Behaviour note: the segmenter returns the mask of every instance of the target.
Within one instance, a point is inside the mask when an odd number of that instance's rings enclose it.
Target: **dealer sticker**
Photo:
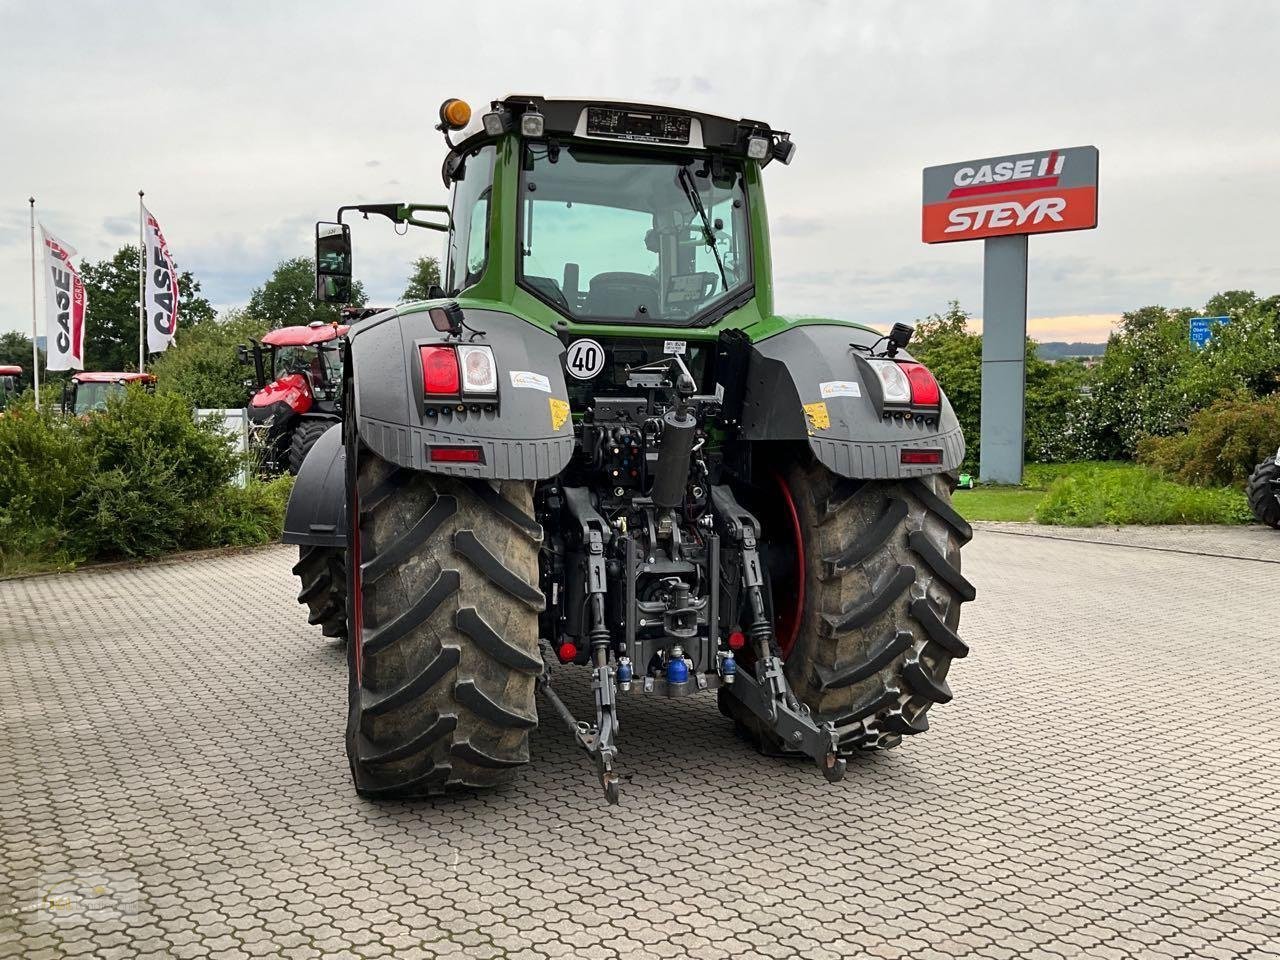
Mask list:
[[[677,355],[683,355],[686,353],[687,345],[685,341],[665,340],[663,350],[664,354]]]
[[[824,400],[836,397],[861,397],[860,383],[852,381],[831,381],[818,384],[820,395]]]
[[[513,387],[538,390],[548,393],[552,392],[551,384],[549,378],[543,375],[528,371],[510,370],[510,379]]]

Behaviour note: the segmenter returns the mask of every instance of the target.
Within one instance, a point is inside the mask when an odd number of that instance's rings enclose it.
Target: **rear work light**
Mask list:
[[[420,346],[420,353],[423,377],[424,393],[429,396],[441,396],[458,397],[461,392],[461,381],[457,354],[453,346]]]
[[[940,405],[940,389],[931,372],[921,363],[877,358],[866,361],[876,374],[882,391],[883,402],[887,405],[908,405],[920,407],[936,407]]]

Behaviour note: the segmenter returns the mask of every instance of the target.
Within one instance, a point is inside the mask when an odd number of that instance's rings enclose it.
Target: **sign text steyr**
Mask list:
[[[923,241],[929,244],[1011,235],[1090,229],[1097,226],[1098,149],[1085,146],[990,158],[926,168],[923,175]]]

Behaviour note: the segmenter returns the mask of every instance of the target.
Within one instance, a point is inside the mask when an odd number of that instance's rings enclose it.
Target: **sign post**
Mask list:
[[[1189,341],[1192,348],[1196,350],[1204,349],[1214,338],[1216,326],[1229,323],[1231,318],[1227,316],[1219,316],[1217,317],[1195,317],[1190,319],[1189,326]]]
[[[924,169],[922,239],[926,244],[984,239],[984,267],[980,479],[986,482],[1020,484],[1023,467],[1028,234],[1093,229],[1097,224],[1098,149],[1088,146],[1003,156]]]

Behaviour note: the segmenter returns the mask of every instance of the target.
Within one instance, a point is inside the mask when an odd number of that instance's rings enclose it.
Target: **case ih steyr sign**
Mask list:
[[[1097,226],[1098,151],[1093,145],[990,158],[926,168],[923,174],[923,241],[929,244],[1012,235],[1090,229]]]

